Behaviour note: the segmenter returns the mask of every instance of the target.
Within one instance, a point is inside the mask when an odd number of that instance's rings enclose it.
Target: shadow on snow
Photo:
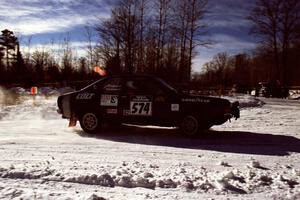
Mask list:
[[[300,139],[292,136],[278,135],[258,133],[234,131],[216,131],[211,129],[206,132],[193,137],[189,137],[183,134],[177,129],[155,128],[129,126],[123,125],[118,129],[114,130],[105,128],[101,133],[95,134],[87,134],[82,131],[77,131],[77,134],[83,137],[91,137],[106,140],[136,144],[151,145],[182,148],[217,151],[221,152],[225,152],[245,154],[269,155],[276,156],[283,156],[288,155],[292,152],[300,153]]]

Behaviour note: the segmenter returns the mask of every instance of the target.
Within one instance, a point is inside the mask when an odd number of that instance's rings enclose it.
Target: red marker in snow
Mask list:
[[[37,95],[38,91],[38,88],[36,87],[31,87],[31,95]]]

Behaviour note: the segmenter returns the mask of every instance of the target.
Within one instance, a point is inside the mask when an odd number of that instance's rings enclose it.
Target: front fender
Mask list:
[[[63,118],[71,118],[71,95],[61,95],[63,96],[59,96],[57,102],[58,106],[59,110],[58,108],[58,113],[60,113],[61,114]]]

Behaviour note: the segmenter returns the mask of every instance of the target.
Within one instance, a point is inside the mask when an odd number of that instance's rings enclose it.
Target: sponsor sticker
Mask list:
[[[152,96],[148,96],[139,95],[135,96],[131,96],[131,101],[140,102],[151,102],[152,100]]]
[[[184,98],[180,100],[183,102],[194,102],[192,103],[197,102],[204,103],[208,103],[211,101],[209,99],[197,98],[199,97],[195,98]]]
[[[121,89],[121,85],[109,84],[107,85],[106,85],[102,88],[106,91],[120,91]]]
[[[136,115],[147,116],[151,116],[152,114],[152,97],[150,96],[143,96],[139,95],[141,96],[131,96],[130,103],[130,115]]]
[[[76,97],[76,99],[84,100],[88,100],[92,98],[95,94],[94,93],[90,93],[84,92],[86,93],[79,93]]]
[[[171,111],[179,111],[179,104],[171,104]]]
[[[126,116],[130,115],[130,110],[126,109],[123,110],[123,115]]]
[[[103,94],[105,95],[101,95],[100,105],[103,106],[117,106],[118,104],[118,95],[109,95]]]
[[[118,112],[118,110],[116,109],[106,109],[106,113],[109,114],[117,114]]]

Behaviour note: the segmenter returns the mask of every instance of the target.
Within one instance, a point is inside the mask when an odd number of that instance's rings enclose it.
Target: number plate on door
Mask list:
[[[152,97],[150,96],[132,96],[130,102],[130,114],[132,115],[136,115],[151,116],[152,114]]]

